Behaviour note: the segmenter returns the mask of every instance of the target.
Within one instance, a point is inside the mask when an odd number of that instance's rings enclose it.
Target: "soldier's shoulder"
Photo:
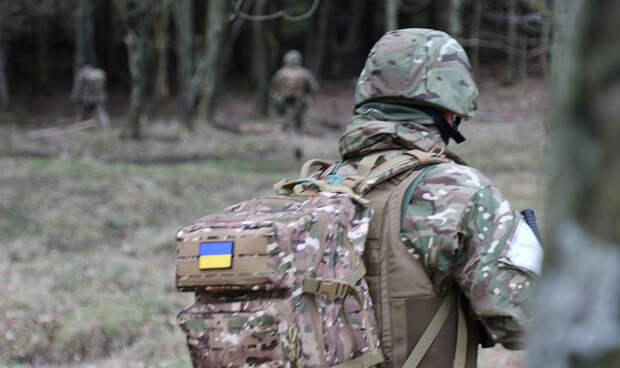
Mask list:
[[[482,172],[473,167],[452,162],[446,162],[437,165],[429,171],[425,178],[426,183],[436,183],[459,188],[468,191],[475,191],[487,186],[494,185]]]

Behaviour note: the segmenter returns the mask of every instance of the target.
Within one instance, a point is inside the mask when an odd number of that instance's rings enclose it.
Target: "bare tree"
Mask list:
[[[508,18],[506,40],[507,40],[506,49],[507,56],[506,63],[506,70],[504,80],[505,85],[511,85],[516,82],[517,74],[516,50],[518,41],[517,16],[517,0],[508,0]]]
[[[150,21],[152,18],[152,12],[159,0],[114,0],[126,30],[126,34],[124,40],[128,56],[129,69],[131,76],[131,92],[128,116],[128,122],[127,131],[122,132],[132,139],[141,139],[142,135],[142,128],[141,124],[143,119],[147,84],[147,43],[152,42],[152,25]]]
[[[261,117],[265,117],[268,112],[269,97],[268,93],[269,85],[269,52],[268,45],[266,41],[266,26],[265,22],[257,21],[252,23],[253,35],[253,69],[254,79],[256,83],[257,95],[254,108],[255,114]],[[263,14],[266,7],[266,0],[257,0],[254,5],[256,14]]]
[[[550,7],[552,10],[553,6],[548,7],[547,0],[541,0],[540,2],[541,6],[540,10],[543,16],[544,23],[543,21],[540,37],[540,47],[544,49],[548,49],[550,44],[551,35],[551,24],[548,20],[551,18],[551,14]],[[549,66],[549,52],[543,52],[540,56],[540,62],[542,67],[543,73],[544,78],[547,79],[550,73]]]
[[[315,76],[320,77],[323,69],[324,61],[328,45],[328,36],[330,24],[330,20],[332,17],[332,13],[333,1],[322,1],[319,7],[318,16],[313,18],[316,22],[317,33],[310,32],[308,36],[307,46],[307,50],[305,54],[306,64],[310,70]],[[366,3],[365,1],[355,3]]]
[[[454,37],[460,38],[463,34],[462,14],[461,13],[463,4],[463,0],[450,0],[449,19],[449,33]]]
[[[202,91],[203,102],[205,107],[205,117],[208,122],[212,122],[215,112],[218,96],[217,92],[224,74],[226,64],[223,63],[225,54],[231,49],[234,42],[230,37],[230,26],[228,23],[228,18],[231,13],[231,6],[230,1],[224,0],[213,0],[208,2],[208,14],[206,34],[207,40],[207,47],[205,51],[204,58],[205,62],[204,87]]]
[[[478,40],[480,37],[480,29],[482,14],[482,0],[473,0],[472,22],[471,29],[471,39]],[[476,44],[471,47],[469,52],[472,65],[475,77],[479,79],[480,78],[479,53],[479,46]]]
[[[400,0],[386,0],[385,7],[385,12],[386,10],[385,17],[386,21],[385,22],[385,27],[386,32],[392,30],[398,29],[398,11],[400,4]]]
[[[5,22],[5,18],[7,13],[6,8],[6,3],[2,2],[0,5],[0,109],[6,109],[9,105],[10,100],[9,95],[8,81],[6,76],[5,57],[5,48],[6,46],[4,34]]]
[[[155,43],[155,47],[157,55],[157,70],[155,80],[155,100],[163,100],[169,97],[168,68],[169,29],[170,21],[170,14],[171,4],[169,0],[165,0],[160,3],[156,9],[154,16]]]
[[[49,56],[49,39],[48,41],[49,34],[48,30],[49,24],[48,13],[44,11],[39,11],[37,15],[36,27],[37,73],[37,89],[39,93],[46,94],[50,94]]]
[[[94,66],[97,65],[97,60],[95,44],[95,20],[93,2],[92,0],[79,0],[78,8],[76,13],[75,32],[75,64],[74,68],[76,73],[81,64],[90,64]]]
[[[618,147],[620,133],[617,117],[620,112],[620,79],[616,78],[620,65],[620,53],[617,46],[620,14],[620,2],[612,0],[594,2],[578,0],[572,2],[556,1],[556,10],[560,15],[560,42],[567,34],[567,41],[556,48],[554,55],[554,112],[551,126],[549,190],[545,272],[539,289],[536,315],[529,348],[529,365],[533,367],[620,367],[620,253],[620,155]]]
[[[176,31],[177,74],[178,78],[179,94],[179,103],[181,107],[181,117],[186,126],[191,129],[193,127],[192,122],[195,106],[195,93],[192,93],[192,77],[194,73],[194,62],[193,19],[193,0],[177,0],[174,4],[174,12]]]

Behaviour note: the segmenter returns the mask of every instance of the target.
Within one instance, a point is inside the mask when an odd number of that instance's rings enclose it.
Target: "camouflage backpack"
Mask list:
[[[407,176],[410,183],[424,171],[419,168],[446,161],[433,153],[412,150],[401,156],[384,161],[380,155],[366,157],[361,161],[356,175],[344,177],[331,174],[336,171],[338,165],[318,160],[308,161],[302,169],[301,179],[280,182],[275,185],[277,196],[256,199],[230,206],[220,214],[206,216],[177,232],[177,287],[179,291],[195,291],[196,303],[179,314],[178,322],[186,334],[193,364],[197,367],[367,367],[383,365],[391,366],[391,357],[384,357],[378,336],[387,337],[379,329],[372,301],[380,303],[381,295],[370,296],[367,281],[375,283],[373,293],[377,294],[376,277],[365,278],[367,264],[376,269],[377,249],[366,249],[369,231],[375,234],[382,226],[370,221],[376,208],[383,212],[383,207],[366,199],[365,195],[375,188],[399,177]],[[420,346],[408,361],[409,366],[416,367],[429,346]],[[432,342],[440,330],[429,325],[431,336],[420,340]],[[311,170],[317,166],[321,169],[310,175]],[[443,321],[433,323],[441,329]],[[389,341],[389,348],[398,342]]]

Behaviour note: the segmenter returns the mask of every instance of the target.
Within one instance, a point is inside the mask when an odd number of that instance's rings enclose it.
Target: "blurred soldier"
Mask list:
[[[511,208],[508,202],[490,180],[445,148],[451,138],[458,143],[466,140],[457,129],[461,119],[471,118],[475,113],[478,94],[467,55],[459,43],[445,33],[427,29],[402,29],[387,33],[372,48],[356,86],[354,118],[340,140],[341,161],[331,172],[333,179],[363,172],[369,164],[386,162],[405,153],[421,160],[431,157],[443,159],[441,163],[424,167],[418,177],[407,176],[388,181],[369,192],[364,198],[379,201],[388,193],[398,199],[388,201],[385,208],[375,208],[375,215],[383,218],[379,249],[367,248],[365,255],[367,277],[380,326],[382,346],[389,366],[402,367],[407,360],[408,366],[439,367],[476,367],[478,343],[488,346],[499,343],[510,349],[519,348],[530,318],[528,313],[532,296],[532,286],[541,269],[542,249],[537,238],[522,216]],[[388,222],[397,224],[393,231],[385,231]]]
[[[298,134],[300,134],[303,123],[303,115],[307,106],[306,98],[309,93],[315,93],[318,89],[318,83],[312,73],[307,69],[302,66],[302,54],[296,50],[289,50],[284,56],[283,60],[284,66],[277,71],[272,80],[272,89],[271,93],[274,106],[279,115],[285,115],[287,118],[287,127],[291,129],[295,151],[296,158],[300,159],[303,154],[300,145]]]
[[[106,78],[106,74],[104,70],[85,64],[79,69],[74,81],[71,97],[71,101],[77,104],[78,110],[78,120],[85,120],[94,110],[101,125],[104,129],[109,128],[109,119],[104,105],[106,98],[105,84]]]

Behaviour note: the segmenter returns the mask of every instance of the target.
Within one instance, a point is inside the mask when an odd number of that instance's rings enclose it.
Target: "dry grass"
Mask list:
[[[0,366],[14,366],[189,367],[184,339],[174,321],[176,313],[191,302],[191,296],[174,291],[174,232],[181,226],[208,212],[217,211],[227,204],[271,191],[271,185],[282,177],[296,177],[299,164],[292,159],[288,136],[277,128],[268,133],[235,134],[201,125],[195,132],[188,133],[172,121],[149,124],[144,142],[119,141],[117,129],[110,132],[91,131],[41,140],[27,140],[25,130],[10,124],[0,126],[0,135],[8,137],[0,155],[0,250]],[[463,127],[469,141],[454,149],[484,172],[500,187],[516,208],[530,207],[541,213],[544,133],[541,121],[541,84],[532,83],[507,90],[483,84],[482,110],[495,121],[472,121]],[[309,117],[308,134],[304,138],[307,156],[337,158],[338,131],[323,130],[322,124],[335,125],[334,118],[346,123],[352,90],[349,84],[337,88],[329,85],[325,96],[317,99]],[[481,353],[481,367],[519,367],[520,355],[497,348]],[[232,116],[241,116],[248,111],[231,105]],[[495,115],[487,113],[504,113],[508,107],[517,114]],[[168,160],[177,164],[143,164]],[[240,125],[244,117],[229,123]],[[33,158],[34,154],[52,157]]]

